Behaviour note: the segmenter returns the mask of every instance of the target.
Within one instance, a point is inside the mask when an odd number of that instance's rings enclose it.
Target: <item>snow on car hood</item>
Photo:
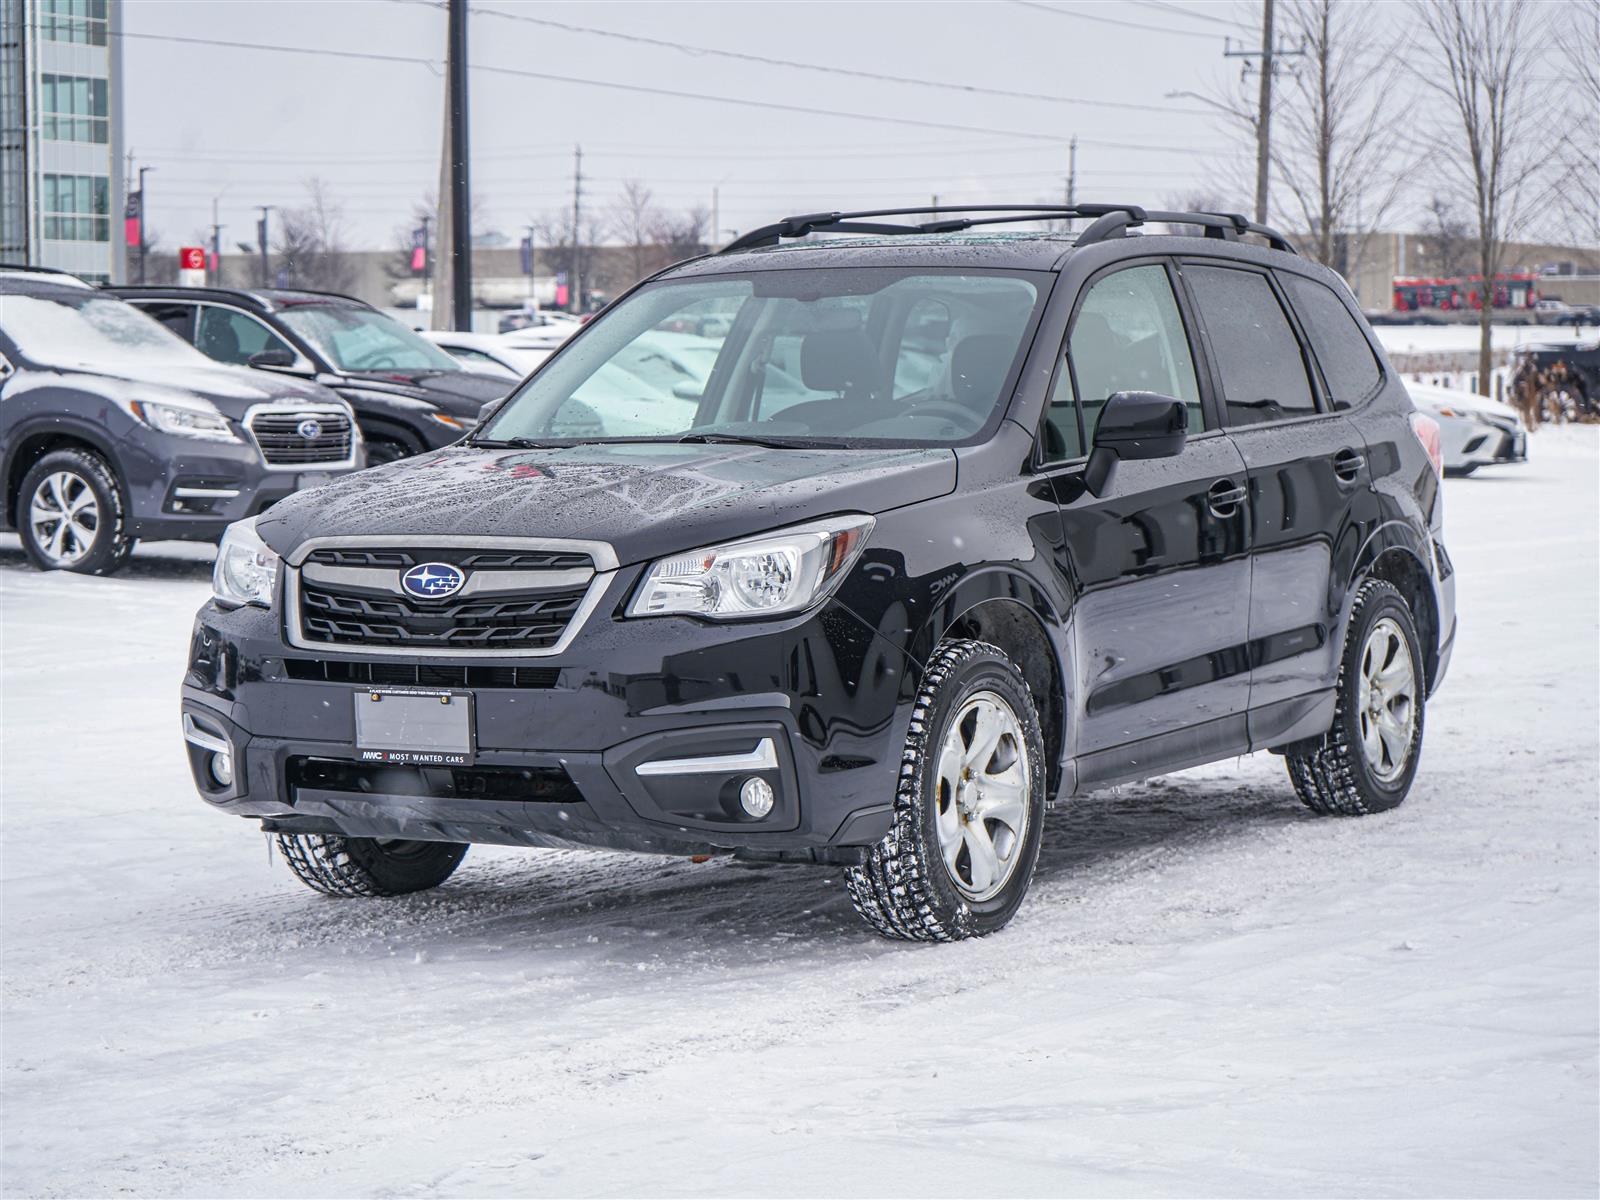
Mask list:
[[[783,449],[650,443],[589,444],[546,450],[495,450],[459,445],[350,476],[278,503],[259,519],[258,532],[272,548],[286,555],[308,537],[349,535],[442,536],[490,535],[592,539],[611,543],[623,564],[761,532],[810,518],[850,511],[875,513],[949,493],[956,485],[956,457],[951,449]]]
[[[223,415],[240,421],[254,405],[276,403],[289,404],[314,402],[345,407],[336,395],[316,383],[243,367],[214,364],[203,366],[170,366],[141,365],[139,369],[113,373],[100,369],[61,370],[55,382],[124,400],[178,401],[198,396],[212,402]]]

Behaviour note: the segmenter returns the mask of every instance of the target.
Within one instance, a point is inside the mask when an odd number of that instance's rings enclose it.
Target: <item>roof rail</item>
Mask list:
[[[62,269],[30,264],[6,262],[0,262],[0,272],[12,272],[34,274],[56,277],[57,282],[89,288],[93,286],[73,272]]]
[[[1075,238],[1079,247],[1125,235],[1130,228],[1153,222],[1200,226],[1207,237],[1234,240],[1247,233],[1264,238],[1274,250],[1299,253],[1283,234],[1236,214],[1208,212],[1155,212],[1136,205],[1081,204],[1077,205],[990,205],[822,212],[788,217],[751,231],[734,240],[719,252],[724,254],[779,244],[782,239],[802,238],[814,232],[861,233],[895,235],[956,232],[977,226],[1064,218],[1093,218],[1092,224]],[[1002,216],[952,217],[905,224],[879,222],[876,218],[960,213],[1007,214]]]

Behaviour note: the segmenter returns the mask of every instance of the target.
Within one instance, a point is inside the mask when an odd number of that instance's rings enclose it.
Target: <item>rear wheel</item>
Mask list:
[[[1031,693],[1019,669],[1001,650],[984,642],[947,641],[935,652],[917,699],[901,769],[891,831],[869,851],[866,864],[847,869],[847,886],[856,910],[879,934],[907,940],[947,941],[994,932],[1010,921],[1026,893],[1038,857],[1046,779],[1041,728]]]
[[[118,482],[104,459],[89,450],[73,448],[54,451],[41,457],[25,475],[18,497],[18,529],[25,549],[36,565],[44,570],[64,570],[101,576],[119,570],[131,553],[133,541],[125,532],[124,508]]]
[[[447,880],[463,859],[468,846],[461,844],[394,839],[373,839],[320,834],[278,834],[277,845],[293,872],[306,886],[329,895],[345,897],[394,896],[431,889]]]
[[[1315,812],[1334,815],[1366,815],[1394,808],[1404,800],[1416,771],[1422,738],[1425,706],[1425,686],[1419,642],[1410,610],[1396,588],[1384,581],[1370,580],[1361,587],[1352,610],[1338,687],[1335,720],[1327,734],[1289,748],[1285,758],[1298,797]]]

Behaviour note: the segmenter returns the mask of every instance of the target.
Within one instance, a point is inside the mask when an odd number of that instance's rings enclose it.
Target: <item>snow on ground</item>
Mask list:
[[[1600,429],[1541,431],[1529,466],[1447,483],[1448,541],[1459,570],[1462,631],[1451,676],[1429,712],[1424,763],[1408,804],[1360,821],[1315,819],[1296,804],[1277,759],[1259,755],[1068,803],[1051,820],[1034,892],[1011,928],[992,939],[941,948],[890,944],[870,936],[848,909],[835,871],[587,853],[476,850],[437,893],[390,902],[326,900],[300,887],[247,823],[211,812],[193,795],[178,742],[176,695],[191,612],[206,596],[205,563],[155,547],[111,581],[32,574],[11,541],[0,543],[3,676],[3,1184],[6,1195],[828,1194],[1593,1196],[1597,1188],[1597,835]]]
[[[1479,327],[1475,324],[1454,323],[1435,325],[1374,325],[1374,331],[1388,354],[1432,354],[1458,352],[1476,352],[1479,346]],[[1594,326],[1581,327],[1496,324],[1492,326],[1491,345],[1495,351],[1512,351],[1524,346],[1541,345],[1567,345],[1594,342],[1600,333]]]

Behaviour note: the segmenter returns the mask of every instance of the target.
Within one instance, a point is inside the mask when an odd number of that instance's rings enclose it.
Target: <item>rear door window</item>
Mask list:
[[[1221,383],[1225,426],[1238,427],[1314,415],[1317,408],[1301,345],[1267,276],[1257,271],[1189,264],[1182,269],[1201,319]]]
[[[135,305],[179,337],[192,344],[194,340],[195,305],[181,302],[151,302]]]
[[[1356,319],[1334,290],[1321,282],[1299,275],[1279,272],[1279,280],[1284,283],[1322,371],[1334,409],[1351,409],[1372,394],[1381,379],[1381,368],[1371,346]]]

